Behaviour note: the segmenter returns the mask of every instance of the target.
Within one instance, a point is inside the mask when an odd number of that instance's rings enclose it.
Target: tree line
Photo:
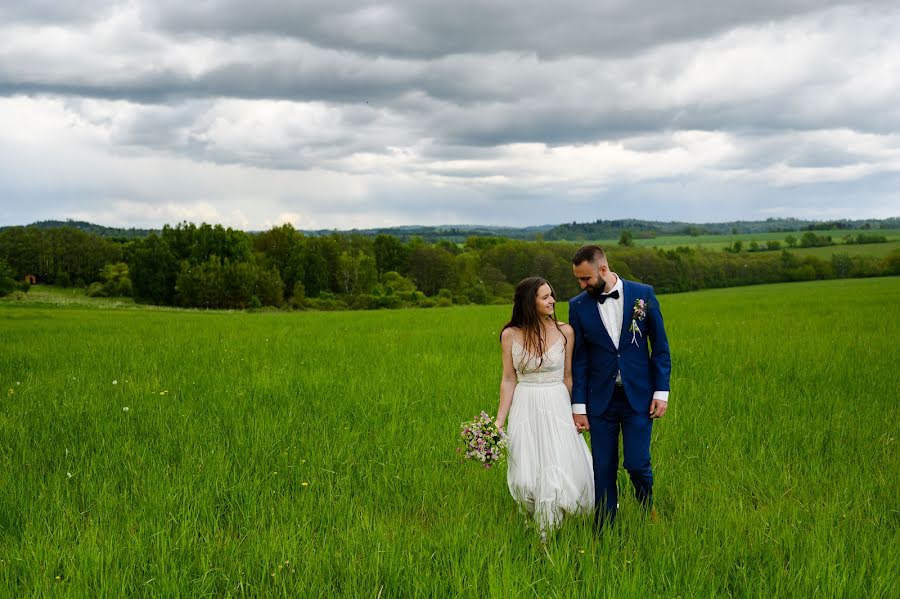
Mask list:
[[[500,303],[510,302],[516,282],[530,275],[542,275],[552,283],[560,300],[572,297],[580,291],[571,271],[571,257],[580,245],[572,242],[529,241],[491,237],[469,237],[464,243],[428,242],[416,237],[405,241],[391,235],[331,234],[311,237],[287,225],[252,234],[218,225],[182,223],[138,239],[112,240],[71,228],[10,227],[0,232],[0,292],[31,274],[42,283],[85,288],[90,295],[133,296],[137,302],[188,307],[242,309],[269,306],[302,309],[360,309]],[[776,282],[900,274],[900,250],[885,258],[837,253],[830,259],[801,257],[784,249],[778,252],[716,251],[685,247],[669,250],[620,246],[608,248],[612,268],[622,276],[652,284],[661,293]]]

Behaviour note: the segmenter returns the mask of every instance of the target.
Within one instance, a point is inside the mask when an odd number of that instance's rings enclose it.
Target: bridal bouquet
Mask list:
[[[464,447],[456,449],[460,453],[464,451],[465,458],[481,462],[485,468],[489,468],[504,458],[504,451],[507,446],[507,438],[506,433],[498,428],[496,424],[486,412],[482,411],[478,417],[471,421],[462,423],[460,434]]]

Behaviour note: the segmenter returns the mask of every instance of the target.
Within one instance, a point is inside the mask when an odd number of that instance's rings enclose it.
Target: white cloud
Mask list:
[[[900,203],[894,182],[900,177],[900,10],[881,3],[764,2],[702,14],[692,2],[644,12],[622,3],[560,3],[551,11],[540,3],[435,5],[428,12],[418,3],[261,3],[253,16],[232,0],[203,3],[98,2],[67,10],[40,2],[0,8],[0,224],[70,217],[118,225],[153,226],[181,220],[207,220],[255,230],[288,221],[300,228],[351,227],[419,223],[532,224],[613,216],[718,220],[809,213],[811,201],[832,202],[819,212],[850,217],[888,216]],[[504,22],[488,20],[506,10]]]

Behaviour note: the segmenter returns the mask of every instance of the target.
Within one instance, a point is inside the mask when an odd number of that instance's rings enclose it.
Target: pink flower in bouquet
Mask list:
[[[462,423],[460,435],[464,446],[458,452],[465,450],[465,457],[482,463],[483,467],[489,468],[504,458],[504,450],[507,445],[507,438],[505,432],[499,429],[490,415],[483,411],[474,420]]]

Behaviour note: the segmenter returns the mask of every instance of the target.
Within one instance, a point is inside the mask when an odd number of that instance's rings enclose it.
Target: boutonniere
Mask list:
[[[642,299],[637,299],[634,304],[632,314],[632,321],[629,330],[633,333],[631,342],[637,345],[636,335],[642,335],[637,323],[645,319],[647,312],[647,303]]]

